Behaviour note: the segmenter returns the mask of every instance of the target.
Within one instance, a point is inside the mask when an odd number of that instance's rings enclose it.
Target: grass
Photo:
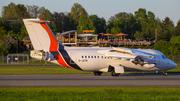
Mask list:
[[[167,72],[172,72],[177,73],[175,72],[180,72],[180,66],[176,66],[178,67],[168,70]]]
[[[90,72],[85,72],[77,70],[75,70],[59,66],[13,66],[13,67],[11,66],[7,67],[9,66],[5,67],[7,66],[3,67],[0,67],[0,75],[22,75],[37,74],[83,74],[92,73]]]
[[[118,87],[14,87],[1,87],[0,90],[0,101],[48,101],[180,101],[180,88],[176,87],[122,87],[124,88]]]
[[[33,74],[31,75],[36,74],[92,74],[92,72],[90,72],[75,70],[59,66],[3,66],[5,67],[1,66],[0,67],[0,75],[28,75]],[[180,66],[179,66],[175,68],[167,71],[168,72],[173,72],[171,73],[176,72],[174,73],[180,72]],[[141,72],[124,72],[127,73],[143,73]],[[147,73],[156,73],[154,72],[144,72]]]

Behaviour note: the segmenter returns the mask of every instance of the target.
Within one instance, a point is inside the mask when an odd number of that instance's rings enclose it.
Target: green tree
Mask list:
[[[135,11],[135,18],[137,22],[139,25],[138,32],[139,30],[142,34],[143,33],[145,39],[149,37],[154,37],[155,35],[155,31],[154,33],[155,29],[155,25],[154,27],[155,23],[154,24],[155,20],[155,16],[154,13],[150,11],[146,12],[146,9],[141,8],[139,9],[137,10],[139,11]]]
[[[178,35],[180,35],[180,21],[179,19],[175,28],[175,33],[176,37]]]
[[[20,38],[19,36],[19,40],[21,43],[23,38],[28,36],[28,35],[25,25],[23,25],[20,30],[19,34]]]
[[[70,12],[68,14],[67,12],[67,17],[65,23],[66,21],[66,30],[76,30],[77,28],[77,24],[75,20],[74,21],[73,17]]]
[[[95,30],[94,24],[93,23],[87,15],[83,16],[81,16],[79,20],[79,25],[77,26],[78,32],[78,33],[82,33],[83,30]]]
[[[110,33],[115,34],[117,34],[121,32],[124,33],[128,34],[128,37],[132,39],[134,39],[134,34],[138,28],[138,24],[137,24],[135,19],[133,15],[134,14],[123,12],[119,12],[121,13],[115,14],[113,17],[112,15],[108,21],[108,26],[107,24],[108,28],[106,29],[110,30]]]
[[[166,17],[162,23],[164,24],[162,25],[164,36],[163,34],[164,38],[163,40],[170,41],[170,38],[173,36],[175,36],[175,31],[173,22],[171,21],[169,17]]]
[[[7,6],[3,6],[2,11],[2,18],[6,20],[16,20],[18,16],[18,11],[17,13],[16,5],[12,2]]]
[[[144,38],[144,36],[142,32],[136,31],[136,33],[134,35],[135,39],[138,40],[143,40]]]
[[[78,3],[74,3],[71,9],[71,14],[70,15],[73,19],[75,22],[77,26],[79,21],[80,16],[85,16],[86,15],[87,17],[88,14],[84,8],[79,4]]]
[[[104,18],[100,18],[96,15],[90,15],[89,17],[90,19],[93,23],[96,30],[95,34],[96,33],[100,33],[104,32],[105,33],[106,32],[105,27],[106,29],[106,22]]]
[[[126,17],[125,23],[124,27],[125,25],[124,29],[124,33],[129,35],[127,36],[132,39],[134,39],[134,33],[137,31],[138,27],[138,23],[136,23],[136,19],[135,21],[133,14],[129,13],[129,15],[130,16]]]
[[[116,19],[115,17],[111,17],[108,22],[108,26],[110,30],[110,33],[115,34],[117,34],[121,32],[125,32],[124,31],[125,20],[122,18],[120,18]]]
[[[68,22],[67,21],[67,17],[66,13],[62,12],[61,13],[55,12],[52,14],[52,20],[54,21],[55,27],[58,32],[62,32],[67,31],[68,25],[67,27]]]
[[[33,6],[29,5],[31,6],[27,5],[26,7],[28,12],[29,12],[29,15],[34,18],[37,18],[39,13],[39,7],[36,5],[31,5]]]
[[[155,23],[155,16],[153,12],[149,11],[148,10],[147,21],[146,25],[147,23],[146,27],[147,26],[144,32],[146,33],[146,37],[155,37],[155,29],[156,29],[155,25],[154,21]]]
[[[180,44],[180,35],[176,36],[171,37],[170,42],[177,44]]]
[[[8,48],[9,48],[6,43],[6,38],[7,40],[6,35],[6,31],[3,26],[0,26],[0,55],[3,56],[1,55],[6,55],[8,52]]]
[[[120,33],[121,31],[122,30],[118,27],[112,27],[110,32],[112,33],[110,34],[115,34],[113,35]]]
[[[152,48],[160,51],[166,55],[179,55],[180,54],[179,49],[180,49],[179,44],[173,43],[172,43],[165,41],[162,40],[156,43],[152,46],[150,47]]]
[[[29,18],[30,16],[28,12],[27,13],[27,8],[22,4],[18,4],[17,6],[16,4],[16,9],[18,14],[17,17],[20,21],[21,20],[24,18]]]
[[[51,19],[51,12],[47,9],[46,9],[43,7],[41,7],[39,11],[39,18],[41,19],[50,21]]]
[[[159,41],[152,46],[151,48],[156,49],[154,50],[159,50],[160,51],[166,55],[169,55],[170,53],[169,48],[166,48],[170,46],[170,43],[166,41],[160,40],[162,41]]]
[[[27,8],[22,4],[15,5],[15,4],[11,2],[8,6],[3,6],[2,14],[2,18],[6,20],[22,20],[24,18],[29,18],[30,16],[28,12],[27,13]]]

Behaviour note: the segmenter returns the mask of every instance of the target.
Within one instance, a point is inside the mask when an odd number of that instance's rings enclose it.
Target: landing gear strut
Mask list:
[[[167,74],[166,70],[164,71],[163,72],[163,76],[167,76]]]
[[[94,72],[92,73],[96,76],[100,76],[103,72]]]
[[[119,76],[121,74],[119,73],[115,73],[115,70],[112,70],[111,72],[111,76]]]

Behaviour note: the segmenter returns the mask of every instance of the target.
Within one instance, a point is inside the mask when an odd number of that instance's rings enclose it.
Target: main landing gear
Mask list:
[[[166,70],[164,71],[163,72],[163,76],[167,76],[167,74]]]
[[[94,72],[92,73],[96,76],[100,76],[103,72]]]
[[[113,77],[117,76],[116,77],[120,75],[120,73],[115,73],[115,70],[112,70],[111,72],[111,76],[115,76]]]

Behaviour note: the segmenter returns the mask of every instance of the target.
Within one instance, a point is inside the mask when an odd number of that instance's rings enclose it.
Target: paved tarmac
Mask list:
[[[168,76],[164,76],[160,73],[149,73],[145,74],[141,73],[135,73],[131,74],[122,74],[118,77],[113,77],[109,74],[103,74],[100,76],[95,76],[92,74],[68,74],[48,75],[0,75],[0,87],[122,87],[126,86],[130,87],[139,86],[154,86],[173,87],[180,87],[180,73],[168,73]]]

